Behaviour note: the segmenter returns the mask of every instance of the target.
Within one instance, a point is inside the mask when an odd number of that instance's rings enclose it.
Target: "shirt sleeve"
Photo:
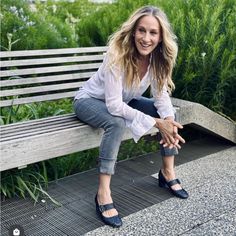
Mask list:
[[[147,132],[154,126],[156,122],[154,118],[148,115],[144,114],[144,113],[129,106],[124,102],[123,103],[122,90],[123,90],[122,79],[117,70],[111,68],[106,70],[104,78],[105,94],[105,102],[108,110],[112,115],[117,116],[123,117],[125,119],[126,125],[131,131],[134,141],[136,142]]]
[[[167,117],[171,117],[175,118],[175,110],[172,104],[169,94],[167,90],[166,84],[164,84],[162,91],[159,93],[158,94],[156,81],[152,81],[151,85],[152,93],[152,94],[154,98],[154,106],[155,106],[160,117],[160,118],[164,119]]]

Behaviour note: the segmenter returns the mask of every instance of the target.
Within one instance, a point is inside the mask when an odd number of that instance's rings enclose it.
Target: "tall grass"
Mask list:
[[[188,1],[185,5],[183,0],[178,2],[179,9],[175,12],[176,17],[173,21],[173,26],[178,37],[179,48],[180,48],[177,64],[174,74],[174,79],[177,87],[174,96],[188,100],[198,102],[207,106],[215,111],[224,113],[236,120],[236,97],[234,92],[236,88],[236,56],[235,51],[236,44],[235,40],[236,36],[236,32],[233,26],[233,22],[236,22],[236,16],[234,13],[236,9],[235,1],[228,0],[222,1],[206,1],[199,1]]]

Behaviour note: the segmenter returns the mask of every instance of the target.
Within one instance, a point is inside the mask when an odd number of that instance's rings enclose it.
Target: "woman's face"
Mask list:
[[[138,22],[134,33],[134,37],[135,45],[140,55],[140,56],[144,57],[149,56],[152,51],[154,50],[161,40],[161,27],[157,19],[153,16],[143,16]]]

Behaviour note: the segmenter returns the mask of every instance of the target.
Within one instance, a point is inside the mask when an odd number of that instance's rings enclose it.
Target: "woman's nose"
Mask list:
[[[149,41],[150,40],[150,36],[148,32],[144,34],[143,39],[145,41]]]

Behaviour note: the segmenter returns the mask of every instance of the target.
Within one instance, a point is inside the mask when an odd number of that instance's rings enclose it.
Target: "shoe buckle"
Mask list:
[[[103,205],[99,205],[99,209],[101,213],[102,211],[102,214],[105,210],[104,206]]]

